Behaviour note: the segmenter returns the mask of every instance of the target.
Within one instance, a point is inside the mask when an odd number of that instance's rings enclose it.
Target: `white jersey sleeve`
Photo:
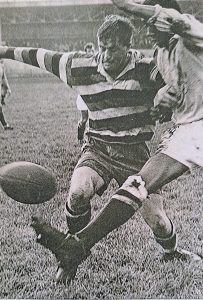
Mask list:
[[[196,46],[203,48],[203,23],[202,23],[195,18],[194,16],[190,15],[182,15],[183,20],[188,28],[183,33],[183,38],[185,38],[186,43],[187,41],[191,43]]]
[[[88,108],[84,101],[80,95],[79,94],[76,101],[77,109],[83,111],[87,111],[88,109]]]
[[[191,43],[199,47],[203,47],[203,24],[199,21],[193,16],[189,14],[182,14],[177,11],[173,9],[162,8],[161,6],[157,5],[156,6],[156,11],[155,15],[150,18],[148,22],[150,25],[150,23],[156,26],[157,30],[164,32],[172,33],[176,33],[182,37],[185,41],[187,43]]]

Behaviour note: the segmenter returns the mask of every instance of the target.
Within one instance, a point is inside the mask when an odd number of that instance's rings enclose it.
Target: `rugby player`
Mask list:
[[[140,188],[144,187],[145,198],[152,193],[160,189],[163,185],[172,181],[187,171],[191,171],[197,166],[203,167],[203,73],[202,69],[203,53],[203,24],[197,20],[194,16],[187,14],[182,14],[179,6],[176,0],[144,0],[132,1],[126,0],[122,1],[118,0],[112,0],[116,5],[128,12],[140,17],[144,18],[144,22],[148,29],[148,36],[155,42],[155,48],[154,57],[159,71],[166,84],[157,94],[154,101],[155,105],[154,111],[158,110],[162,107],[170,107],[174,113],[172,117],[173,123],[172,127],[164,133],[156,154],[152,157],[148,161],[136,176],[130,176],[113,198],[126,202],[122,195],[128,193],[128,198],[135,199],[142,202],[142,195],[137,194]],[[166,219],[162,218],[162,233],[168,234],[168,238],[174,239],[174,246],[168,257],[183,254],[184,257],[189,257],[195,260],[201,260],[201,257],[191,252],[180,249],[178,251],[173,225],[169,231]],[[163,242],[163,236],[159,236],[155,235],[157,242]],[[150,221],[153,222],[153,215]]]
[[[85,50],[86,54],[91,56],[95,54],[95,45],[91,42],[87,43],[86,43],[84,47],[84,52]]]
[[[5,101],[6,97],[7,97],[11,94],[11,90],[8,81],[5,71],[5,69],[4,65],[3,60],[0,60],[0,93],[1,97],[0,110],[0,121],[5,131],[6,130],[13,130],[13,126],[12,128],[6,121],[3,112],[2,105],[5,105]]]
[[[173,111],[173,117],[174,125],[163,135],[163,139],[156,154],[148,161],[137,175],[130,176],[96,218],[75,235],[66,236],[35,218],[33,225],[39,235],[39,242],[51,250],[62,263],[67,279],[72,276],[81,262],[88,256],[92,247],[110,232],[128,220],[144,203],[151,193],[155,192],[165,184],[173,180],[197,165],[203,167],[203,75],[202,71],[203,51],[203,25],[191,15],[181,14],[180,9],[176,1],[148,0],[142,5],[138,5],[135,1],[113,0],[118,6],[145,19],[148,26],[157,46],[155,53],[155,58],[158,68],[167,85],[159,91],[155,100],[157,111],[162,107],[171,107]],[[173,223],[167,217],[163,209],[158,211],[151,201],[152,209],[147,221],[152,228],[157,242],[162,246],[166,253],[166,257],[171,258],[175,257],[186,258],[199,261],[201,257],[194,253],[177,248],[177,237]],[[56,249],[49,241],[56,238],[57,244],[64,245]],[[167,7],[154,6],[154,4],[160,4]]]
[[[153,99],[164,82],[157,71],[151,58],[144,58],[140,52],[134,49],[130,50],[133,30],[132,26],[128,19],[115,15],[110,15],[104,22],[98,30],[98,39],[99,53],[94,56],[83,55],[82,53],[60,53],[43,49],[0,47],[0,57],[17,60],[43,69],[53,73],[66,83],[74,87],[87,105],[89,112],[89,128],[87,133],[88,141],[83,147],[83,151],[73,173],[68,197],[66,205],[66,215],[70,238],[66,239],[67,235],[61,233],[36,219],[33,225],[40,237],[39,241],[54,253],[59,262],[59,267],[56,278],[69,281],[74,278],[78,265],[89,253],[90,244],[87,245],[87,253],[79,241],[77,243],[76,233],[81,230],[90,222],[91,214],[90,200],[96,193],[101,195],[108,185],[111,179],[115,179],[120,187],[128,176],[138,173],[150,156],[146,142],[153,137],[154,122],[150,114],[150,109],[153,105]],[[102,212],[97,220],[97,228],[90,233],[93,239],[99,239],[129,219],[134,213],[134,203],[125,203],[114,198],[106,207],[104,216]],[[76,243],[71,251],[75,254],[67,261],[66,248],[67,240]],[[156,226],[155,231],[152,226],[153,233],[159,235],[160,227]],[[156,214],[158,220],[159,214],[165,215],[162,208]],[[171,221],[165,216],[169,228],[171,228]],[[171,247],[170,243],[164,246],[166,250]],[[70,268],[70,260],[74,267]]]

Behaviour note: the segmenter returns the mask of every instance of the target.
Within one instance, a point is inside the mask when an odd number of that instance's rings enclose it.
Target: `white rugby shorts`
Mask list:
[[[191,170],[198,166],[203,167],[203,120],[197,121],[192,123],[177,125],[175,125],[164,133],[161,139],[158,150],[157,152],[161,152],[178,161],[187,166]]]

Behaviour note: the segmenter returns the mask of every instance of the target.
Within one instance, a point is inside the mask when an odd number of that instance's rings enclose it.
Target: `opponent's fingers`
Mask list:
[[[160,111],[159,107],[152,107],[150,110],[150,116],[154,121],[159,119],[160,117]]]
[[[182,16],[181,15],[177,10],[173,9],[163,8],[157,7],[157,12],[153,18],[152,16],[153,23],[159,31],[171,31],[171,26],[175,20],[181,20]]]

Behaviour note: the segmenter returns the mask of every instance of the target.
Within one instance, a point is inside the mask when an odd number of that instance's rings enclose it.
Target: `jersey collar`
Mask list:
[[[121,72],[115,79],[110,76],[106,71],[103,66],[102,61],[102,56],[99,57],[99,61],[97,69],[98,72],[107,79],[108,82],[113,82],[117,80],[122,76],[128,72],[130,70],[135,68],[135,65],[138,60],[137,53],[137,51],[133,49],[130,49],[128,53],[129,59],[128,63],[124,69]]]

